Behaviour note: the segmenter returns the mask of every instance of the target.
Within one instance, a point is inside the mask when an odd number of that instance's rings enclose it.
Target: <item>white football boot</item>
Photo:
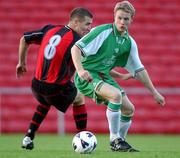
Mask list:
[[[25,136],[22,142],[22,148],[23,148],[31,150],[34,148],[34,144],[30,137],[26,136]]]

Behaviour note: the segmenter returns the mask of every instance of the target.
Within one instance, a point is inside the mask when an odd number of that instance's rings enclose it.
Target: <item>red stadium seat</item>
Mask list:
[[[68,22],[69,11],[75,7],[83,6],[90,9],[94,14],[94,22],[93,26],[105,23],[113,23],[113,10],[116,0],[95,0],[87,1],[83,0],[73,1],[61,0],[45,1],[45,3],[35,0],[18,2],[17,0],[11,0],[11,2],[3,0],[0,6],[1,13],[0,16],[1,21],[0,30],[0,75],[0,91],[1,123],[2,127],[1,132],[25,132],[35,107],[37,103],[32,96],[30,89],[20,93],[18,88],[30,88],[31,81],[36,63],[36,58],[38,50],[38,46],[32,46],[29,50],[28,54],[27,73],[23,78],[17,80],[15,74],[15,70],[18,59],[18,48],[19,40],[23,32],[39,28],[48,23],[57,24],[64,24]],[[159,0],[140,0],[138,1],[132,1],[137,11],[134,21],[129,31],[135,39],[138,45],[140,57],[145,67],[148,71],[155,85],[161,88],[180,88],[180,54],[179,56],[180,49],[179,45],[180,39],[178,35],[180,31],[180,0],[167,1]],[[163,108],[157,106],[150,94],[144,94],[139,92],[135,93],[128,91],[130,98],[135,105],[136,110],[132,126],[129,132],[136,133],[180,133],[180,111],[179,107],[180,103],[180,96],[179,92],[174,92],[169,93],[165,93],[167,101],[167,107]],[[88,120],[88,129],[97,132],[108,132],[108,129],[104,106],[97,106],[87,98]],[[58,132],[58,117],[56,109],[53,107],[48,116],[40,129],[40,132]],[[75,127],[72,115],[72,109],[70,108],[65,116],[64,128],[65,132],[75,132]],[[134,79],[127,81],[116,80],[126,89],[132,88],[143,88],[142,84]],[[12,91],[12,88],[16,88],[17,92]]]

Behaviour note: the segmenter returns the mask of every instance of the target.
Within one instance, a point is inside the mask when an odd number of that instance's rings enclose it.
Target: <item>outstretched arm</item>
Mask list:
[[[84,80],[88,80],[86,81],[91,82],[92,80],[92,78],[89,72],[83,68],[83,66],[81,62],[81,50],[75,45],[74,45],[71,50],[72,59],[77,72],[79,77]]]
[[[143,83],[146,88],[148,88],[148,89],[151,93],[156,101],[156,102],[162,106],[166,105],[165,104],[165,100],[163,96],[157,91],[152,82],[146,70],[144,68],[144,70],[137,72],[135,78],[137,79],[142,83]]]
[[[26,71],[26,60],[28,45],[25,40],[24,37],[25,36],[21,37],[19,45],[19,54],[18,63],[16,67],[16,75],[18,78],[22,76]]]

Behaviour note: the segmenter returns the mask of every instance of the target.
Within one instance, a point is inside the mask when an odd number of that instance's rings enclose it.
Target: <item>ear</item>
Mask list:
[[[73,21],[74,25],[76,26],[78,24],[79,20],[76,16]]]
[[[133,18],[131,18],[131,24],[133,22]]]

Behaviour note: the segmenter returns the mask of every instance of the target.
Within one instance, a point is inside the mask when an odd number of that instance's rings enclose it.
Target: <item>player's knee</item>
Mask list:
[[[76,106],[84,104],[85,102],[84,96],[79,92],[78,92],[76,97],[73,103],[73,106]]]
[[[121,105],[122,101],[122,93],[119,91],[113,91],[111,95],[111,97],[110,101],[111,101],[115,103],[120,103]]]
[[[135,111],[135,107],[133,105],[131,106],[130,107],[125,109],[121,109],[121,113],[124,115],[133,117],[131,116],[133,116]]]

